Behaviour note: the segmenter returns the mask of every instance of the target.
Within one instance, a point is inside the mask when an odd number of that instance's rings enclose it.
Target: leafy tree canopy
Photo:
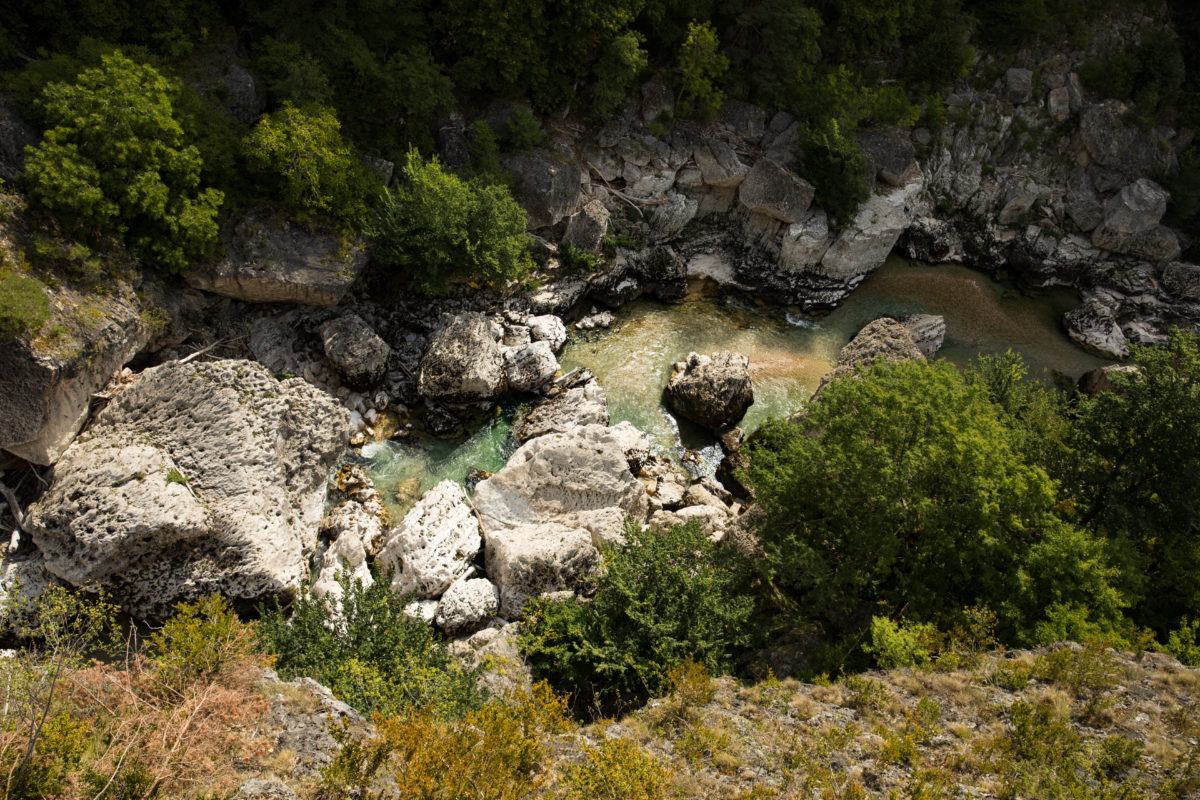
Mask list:
[[[183,128],[172,115],[172,100],[179,86],[153,69],[116,52],[102,57],[101,66],[83,71],[74,83],[50,83],[44,89],[40,105],[48,126],[43,142],[29,150],[24,177],[32,201],[81,238],[92,242],[109,238],[122,242],[141,262],[167,273],[179,273],[210,253],[217,236],[216,214],[224,196],[219,190],[200,188],[202,161],[197,147],[186,144]]]

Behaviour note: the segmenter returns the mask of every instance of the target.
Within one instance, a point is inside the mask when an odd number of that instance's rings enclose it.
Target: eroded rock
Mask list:
[[[685,417],[715,431],[736,425],[753,402],[753,390],[748,368],[748,359],[740,353],[723,351],[707,355],[690,353],[686,361],[674,363],[671,377],[665,391],[667,401],[673,410]]]
[[[379,381],[384,375],[391,350],[388,344],[356,314],[347,313],[322,325],[320,331],[326,356],[350,386],[361,388],[368,387]]]
[[[470,570],[472,561],[482,546],[479,524],[462,487],[454,481],[445,480],[427,492],[407,513],[399,525],[390,532],[377,559],[379,568],[392,570],[392,587],[398,593],[424,599],[438,597]]]
[[[481,314],[471,312],[458,315],[431,337],[420,366],[418,390],[423,397],[449,401],[466,401],[492,398],[502,393],[505,385],[504,360],[488,320]]]

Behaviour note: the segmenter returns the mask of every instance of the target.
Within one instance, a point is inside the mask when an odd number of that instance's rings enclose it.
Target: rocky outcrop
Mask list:
[[[568,335],[566,327],[561,318],[555,315],[544,315],[532,316],[526,319],[532,341],[546,341],[554,353],[558,353],[566,342]]]
[[[366,388],[379,381],[385,373],[391,349],[357,314],[347,313],[324,324],[320,329],[325,355],[350,386],[360,388]]]
[[[418,389],[423,398],[448,401],[468,401],[492,398],[502,393],[505,387],[504,360],[489,321],[481,314],[470,312],[454,317],[431,337],[420,366]]]
[[[25,153],[25,148],[36,144],[39,138],[37,132],[21,118],[7,101],[0,100],[0,180],[14,181],[23,170]]]
[[[33,463],[47,465],[54,463],[86,422],[93,395],[101,390],[117,372],[150,341],[152,334],[139,303],[130,299],[111,297],[91,302],[103,309],[94,328],[77,333],[78,348],[44,351],[36,345],[22,340],[5,343],[0,349],[0,393],[4,398],[0,405],[0,447]]]
[[[1162,282],[1167,291],[1176,298],[1191,302],[1200,302],[1200,266],[1179,262],[1174,262],[1169,264],[1163,269]]]
[[[342,300],[366,263],[367,255],[363,241],[351,240],[332,230],[312,230],[291,222],[271,209],[259,208],[251,211],[223,231],[221,238],[225,256],[212,269],[188,271],[185,277],[194,288],[249,302],[271,302],[326,306],[336,305]]]
[[[347,465],[340,469],[335,479],[335,487],[350,498],[332,510],[321,522],[320,535],[322,540],[329,543],[323,553],[317,577],[309,588],[314,597],[330,599],[334,608],[338,608],[340,599],[344,594],[341,582],[343,573],[347,573],[352,581],[361,582],[364,587],[374,583],[367,559],[379,548],[388,519],[385,514],[381,498],[372,481],[360,467]]]
[[[843,377],[855,375],[860,367],[868,366],[877,360],[890,361],[902,361],[926,358],[915,342],[909,330],[902,322],[890,317],[881,317],[864,326],[839,353],[834,369],[823,377],[814,396],[818,395],[827,385]]]
[[[748,367],[748,359],[742,354],[726,351],[706,355],[690,353],[686,361],[674,363],[670,380],[665,390],[665,395],[668,405],[679,414],[711,430],[718,431],[736,425],[753,402],[753,390]]]
[[[528,600],[546,593],[570,590],[582,579],[594,573],[600,564],[600,556],[589,531],[550,522],[509,527],[488,532],[486,551],[487,572],[498,584],[500,615],[508,619],[519,619]]]
[[[1157,131],[1146,132],[1136,125],[1127,124],[1124,118],[1129,109],[1118,100],[1107,100],[1087,107],[1081,112],[1079,129],[1082,142],[1092,160],[1099,165],[1118,171],[1127,179],[1134,180],[1148,175],[1169,172],[1178,165],[1173,149],[1159,145],[1166,138]]]
[[[472,561],[482,546],[479,524],[462,487],[456,482],[447,480],[440,483],[424,495],[407,513],[398,526],[389,533],[376,561],[379,568],[392,571],[392,587],[396,592],[421,599],[436,598],[470,570]]]
[[[716,139],[696,146],[693,153],[693,157],[700,171],[700,176],[704,184],[717,188],[735,188],[745,179],[749,169],[726,142]]]
[[[57,579],[46,570],[44,559],[40,553],[34,551],[18,555],[6,555],[0,559],[0,636],[7,637],[18,635],[21,628],[36,621],[32,610],[37,599],[50,587],[58,584]]]
[[[605,393],[589,370],[583,370],[580,374],[572,375],[558,393],[532,409],[526,417],[513,431],[519,443],[552,433],[565,433],[577,427],[595,424],[607,426],[609,422],[609,415]]]
[[[73,586],[105,587],[136,617],[159,617],[176,601],[215,591],[249,603],[294,589],[308,574],[308,559],[315,550],[326,481],[350,434],[349,413],[331,398],[298,378],[278,382],[260,364],[244,361],[170,363],[146,370],[99,415],[92,427],[62,454],[49,490],[29,511],[28,524],[49,572]]]
[[[479,578],[457,581],[441,597],[435,613],[434,622],[442,631],[451,636],[462,636],[472,634],[483,627],[500,612],[500,591],[490,580]]]
[[[559,369],[559,365],[549,342],[545,341],[538,341],[511,347],[501,347],[505,379],[509,389],[516,392],[536,393],[542,390],[553,380]]]
[[[745,177],[739,188],[738,195],[740,203],[748,210],[787,223],[795,223],[805,215],[814,196],[814,186],[770,158],[763,158],[758,161]]]
[[[609,212],[601,202],[594,200],[587,203],[584,207],[569,218],[562,242],[585,252],[599,252],[608,228]]]
[[[897,318],[907,331],[911,340],[927,359],[932,359],[940,349],[944,341],[946,333],[946,322],[943,316],[939,315],[919,314]]]
[[[553,225],[576,211],[580,198],[581,171],[573,161],[563,160],[544,150],[532,150],[502,156],[501,161],[504,168],[514,176],[513,196],[526,212],[529,229],[533,230]]]
[[[1170,196],[1161,186],[1144,177],[1124,187],[1104,204],[1103,222],[1093,232],[1092,241],[1095,246],[1111,252],[1121,253],[1159,263],[1171,261],[1177,258],[1182,250],[1174,232],[1160,224]]]
[[[592,425],[542,436],[527,442],[513,454],[504,468],[476,486],[474,500],[489,544],[494,533],[504,529],[552,523],[568,528],[588,530],[596,543],[621,539],[626,515],[638,521],[645,520],[648,507],[644,488],[630,472],[630,458],[648,455],[648,444],[644,435],[627,425],[614,428]],[[489,570],[489,575],[504,588],[504,582]]]
[[[914,145],[904,131],[866,129],[855,132],[856,140],[867,157],[872,173],[880,180],[892,186],[901,186],[910,181],[917,165]]]
[[[1129,354],[1128,342],[1118,323],[1115,313],[1111,306],[1098,297],[1094,297],[1087,300],[1080,306],[1064,314],[1064,323],[1071,339],[1088,351],[1107,358],[1126,358]]]

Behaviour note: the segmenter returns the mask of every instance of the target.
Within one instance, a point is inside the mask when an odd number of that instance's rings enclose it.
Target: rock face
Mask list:
[[[1064,314],[1064,323],[1071,339],[1085,349],[1098,355],[1110,358],[1124,358],[1129,355],[1128,342],[1118,323],[1116,316],[1111,307],[1097,298],[1090,298],[1082,305]]]
[[[1146,177],[1124,187],[1104,204],[1103,221],[1095,230],[1092,237],[1093,244],[1105,250],[1121,253],[1156,262],[1172,261],[1180,255],[1180,244],[1174,232],[1160,224],[1170,195],[1160,186]]]
[[[438,597],[469,570],[473,559],[482,547],[479,524],[462,487],[454,481],[447,480],[440,483],[424,495],[408,512],[398,526],[390,532],[377,560],[378,567],[393,570],[392,586],[395,591],[424,599]]]
[[[1098,164],[1118,171],[1128,179],[1136,179],[1149,174],[1171,171],[1178,163],[1172,149],[1159,147],[1160,137],[1146,134],[1139,126],[1126,124],[1124,118],[1128,108],[1117,100],[1107,100],[1084,108],[1080,116],[1080,136],[1089,156]]]
[[[572,215],[569,220],[563,238],[563,244],[569,245],[586,252],[595,252],[599,250],[608,229],[609,213],[601,202],[594,200],[585,205],[584,208]]]
[[[351,434],[349,412],[326,394],[297,378],[278,382],[258,363],[232,360],[203,363],[170,363],[146,370],[98,416],[92,428],[69,447],[57,465],[50,489],[29,511],[29,528],[50,572],[71,585],[105,586],[136,617],[160,617],[176,601],[216,590],[236,600],[251,601],[293,589],[308,575],[307,560],[315,548],[327,478]]]
[[[619,539],[623,531],[624,516],[628,515],[639,521],[645,520],[648,507],[644,488],[630,472],[630,456],[648,453],[648,443],[644,436],[628,425],[609,428],[598,425],[588,425],[565,432],[545,435],[527,442],[513,454],[504,468],[476,486],[474,499],[489,545],[497,530],[552,523],[561,527],[586,529],[597,542]],[[504,582],[489,570],[489,575],[504,588]]]
[[[333,232],[311,232],[284,219],[267,209],[255,209],[221,235],[226,256],[210,271],[189,271],[186,275],[187,282],[195,288],[245,301],[293,303],[320,306],[331,306],[339,303],[366,264],[367,254],[361,241],[346,242],[343,237]]]
[[[1179,262],[1174,262],[1167,265],[1163,270],[1162,281],[1167,290],[1173,295],[1183,300],[1193,302],[1200,302],[1200,266]]]
[[[1030,69],[1018,68],[1011,68],[1007,70],[1005,78],[1007,99],[1014,104],[1028,103],[1032,99],[1033,81],[1033,73]]]
[[[488,579],[472,579],[455,582],[440,599],[435,614],[434,621],[437,626],[450,636],[461,636],[473,633],[486,625],[500,610],[500,590]]]
[[[507,527],[488,534],[486,552],[486,562],[489,575],[499,584],[499,614],[508,619],[519,618],[527,601],[546,593],[573,589],[579,580],[595,572],[600,563],[600,556],[587,530],[550,523]]]
[[[805,215],[814,196],[814,186],[771,159],[764,158],[755,163],[741,184],[738,193],[741,204],[751,212],[762,214],[789,224],[796,222]]]
[[[571,385],[559,394],[532,409],[514,433],[519,441],[523,442],[552,433],[565,433],[580,426],[596,424],[606,426],[610,423],[605,393],[589,370],[584,370],[585,374],[577,376],[571,381]]]
[[[531,393],[541,391],[557,374],[559,366],[549,341],[538,341],[511,347],[501,347],[504,371],[508,388],[514,391]]]
[[[10,104],[0,101],[0,179],[7,181],[14,181],[22,171],[24,163],[25,148],[36,144],[38,140],[38,133],[20,118]]]
[[[556,353],[561,350],[566,342],[568,336],[566,328],[561,318],[553,314],[528,317],[526,323],[533,341],[544,341],[548,343],[552,351]]]
[[[418,389],[423,397],[451,401],[466,401],[492,398],[503,392],[505,379],[503,358],[487,319],[480,314],[471,312],[458,315],[432,337],[421,362]]]
[[[915,148],[909,139],[900,132],[894,132],[865,129],[855,132],[856,139],[871,163],[878,178],[888,184],[894,186],[901,186],[906,182],[916,163]]]
[[[946,322],[943,316],[938,315],[919,314],[899,318],[898,320],[906,329],[910,338],[926,359],[932,359],[940,349],[944,342],[946,331]]]
[[[695,146],[693,156],[700,171],[704,184],[718,188],[730,188],[738,186],[745,178],[749,170],[729,145],[719,139]]]
[[[917,346],[908,327],[902,322],[890,317],[883,317],[873,321],[860,330],[840,352],[834,369],[822,378],[814,397],[827,385],[846,376],[853,376],[859,366],[869,365],[877,359],[888,361],[901,361],[926,358],[921,349]]]
[[[736,425],[753,402],[753,390],[748,368],[748,359],[740,353],[723,351],[707,355],[690,353],[686,361],[674,363],[671,378],[665,390],[666,399],[671,408],[683,416],[699,424],[716,431]]]
[[[343,315],[324,324],[320,330],[326,356],[344,377],[349,385],[362,388],[371,386],[383,377],[391,349],[358,315],[352,313]]]
[[[580,196],[581,171],[574,162],[564,161],[543,150],[536,150],[510,154],[501,158],[502,166],[514,176],[513,196],[527,213],[528,227],[532,230],[553,225],[576,211]]]
[[[91,332],[81,352],[65,356],[38,352],[30,344],[20,341],[6,343],[0,350],[0,441],[0,447],[33,463],[47,465],[54,463],[85,423],[92,398],[151,338],[136,306],[122,301],[107,302],[101,330]]]

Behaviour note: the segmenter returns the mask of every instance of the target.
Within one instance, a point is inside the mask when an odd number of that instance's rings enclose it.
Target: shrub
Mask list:
[[[931,656],[936,647],[937,627],[928,623],[894,622],[887,618],[875,616],[871,621],[871,643],[863,648],[870,654],[874,654],[877,665],[881,668],[888,669],[910,666],[926,666],[930,661]]]
[[[561,691],[573,693],[576,708],[594,707],[615,708],[663,695],[670,686],[671,671],[691,659],[717,674],[730,668],[733,656],[753,640],[749,625],[753,602],[737,589],[744,569],[733,551],[712,545],[694,522],[664,531],[643,531],[630,523],[623,544],[605,549],[605,572],[598,578],[593,601],[535,602],[520,644],[536,673]]]
[[[648,64],[648,55],[642,47],[642,37],[634,32],[627,32],[609,41],[593,69],[594,81],[592,92],[591,116],[598,121],[604,121],[619,111],[630,91]]]
[[[606,738],[596,747],[584,746],[582,761],[568,766],[564,773],[565,788],[557,800],[666,800],[674,796],[671,787],[671,774],[663,764],[629,740],[620,738]]]
[[[858,204],[869,196],[866,175],[867,164],[866,157],[852,136],[844,135],[837,121],[827,118],[822,122],[805,127],[801,134],[801,145],[803,152],[803,176],[814,185],[816,202],[828,212],[831,222],[837,227],[844,226],[852,219]]]
[[[491,183],[505,183],[506,174],[499,160],[500,149],[499,142],[492,128],[484,120],[477,120],[467,129],[466,146],[471,166],[471,172],[482,180]]]
[[[509,152],[529,150],[541,145],[544,139],[544,132],[541,125],[531,111],[523,106],[518,106],[513,109],[505,123],[505,129],[502,141],[505,150]]]
[[[375,715],[376,734],[368,739],[343,736],[342,747],[321,777],[326,796],[343,797],[348,787],[360,798],[404,797],[413,800],[518,800],[529,796],[544,781],[544,772],[535,769],[545,754],[544,737],[566,730],[563,703],[544,683],[525,691],[519,691],[491,701],[455,720],[440,719],[428,711],[413,711],[390,717]]]
[[[219,595],[210,594],[190,603],[176,603],[175,614],[150,638],[149,651],[161,679],[176,692],[199,680],[215,680],[226,674],[230,668],[245,663],[254,649],[255,635],[253,627],[240,620],[228,600]]]
[[[463,180],[445,171],[436,159],[426,163],[415,150],[409,150],[403,170],[404,183],[386,192],[370,230],[377,243],[376,258],[382,265],[404,269],[422,290],[429,292],[445,291],[452,280],[467,280],[500,284],[523,277],[533,265],[528,250],[525,214],[505,187]]]
[[[676,116],[693,116],[700,119],[713,119],[723,103],[724,95],[719,85],[729,66],[729,61],[719,50],[719,43],[716,30],[709,22],[692,22],[688,27],[688,32],[679,52],[680,91]]]
[[[1191,620],[1187,617],[1183,617],[1178,628],[1170,632],[1166,646],[1166,650],[1183,664],[1200,667],[1200,618]]]
[[[169,273],[179,273],[210,252],[217,236],[216,214],[224,195],[215,189],[200,189],[202,162],[198,148],[185,144],[184,128],[172,117],[172,99],[179,87],[153,69],[115,52],[102,57],[101,66],[81,72],[74,83],[51,83],[44,88],[40,103],[49,127],[42,142],[29,150],[24,175],[31,200],[74,234],[94,243],[114,237],[144,264]]]
[[[45,286],[37,279],[16,274],[6,270],[0,270],[0,340],[14,338],[25,332],[35,332],[51,317],[50,302],[44,291]]]
[[[456,716],[479,706],[484,698],[476,685],[477,671],[462,668],[452,661],[443,643],[428,624],[409,617],[403,610],[405,600],[393,594],[387,577],[366,586],[344,573],[338,578],[343,592],[316,599],[304,590],[295,600],[290,618],[279,605],[265,610],[258,626],[261,647],[276,657],[276,668],[284,679],[308,675],[329,687],[339,698],[364,713],[395,714],[418,710],[439,716]]]
[[[250,164],[266,172],[275,183],[282,200],[305,219],[317,214],[327,214],[347,224],[358,224],[363,220],[378,184],[349,144],[342,139],[340,122],[331,109],[320,106],[297,107],[285,102],[280,110],[260,120],[244,141],[245,154]]]

